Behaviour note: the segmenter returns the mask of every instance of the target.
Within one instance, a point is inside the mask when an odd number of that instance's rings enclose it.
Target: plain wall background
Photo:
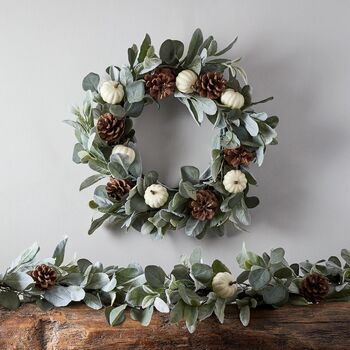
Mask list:
[[[56,243],[65,235],[69,235],[68,257],[75,252],[90,259],[122,265],[135,261],[145,264],[160,264],[167,268],[176,263],[180,255],[200,246],[207,261],[218,257],[231,266],[244,240],[250,249],[260,252],[279,246],[286,247],[289,260],[314,259],[339,253],[341,248],[350,246],[349,214],[350,176],[349,151],[350,143],[349,86],[350,80],[349,1],[214,1],[77,1],[1,1],[0,24],[1,179],[0,190],[1,232],[0,237],[0,267],[8,263],[23,249],[36,240],[40,243],[44,257],[50,255]],[[213,34],[222,48],[238,34],[240,40],[229,55],[243,57],[242,64],[254,89],[255,101],[274,94],[275,100],[257,108],[280,116],[279,145],[270,147],[263,167],[254,170],[260,186],[252,191],[261,198],[261,205],[252,212],[253,224],[247,233],[236,233],[223,238],[196,240],[187,237],[181,232],[174,232],[160,242],[135,232],[116,232],[104,227],[90,237],[86,234],[93,213],[87,206],[93,190],[78,193],[79,184],[91,173],[87,166],[77,166],[70,160],[74,143],[73,130],[60,121],[71,118],[71,106],[82,102],[81,79],[90,71],[102,73],[107,65],[127,63],[127,48],[133,43],[140,44],[147,31],[157,48],[167,38],[179,39],[187,43],[195,27],[201,27],[205,35]],[[180,165],[193,164],[204,168],[209,160],[212,129],[208,123],[201,128],[196,127],[185,107],[172,100],[163,102],[160,111],[151,105],[137,122],[137,133],[146,169],[156,169],[169,185],[178,179]]]

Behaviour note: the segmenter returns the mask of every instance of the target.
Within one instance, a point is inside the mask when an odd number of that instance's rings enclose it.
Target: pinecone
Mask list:
[[[312,273],[304,277],[300,285],[299,289],[300,293],[306,300],[315,304],[320,302],[325,298],[329,291],[329,282],[327,278],[321,275],[316,273]]]
[[[197,80],[195,86],[195,90],[200,96],[205,97],[211,99],[218,99],[225,90],[226,81],[223,77],[223,74],[219,72],[206,72],[208,73],[201,74]]]
[[[111,113],[105,113],[98,118],[97,125],[97,131],[102,140],[106,141],[107,143],[111,145],[115,144],[118,139],[123,135],[125,127],[125,119],[118,119],[114,117]]]
[[[219,206],[219,201],[214,193],[209,190],[198,190],[196,196],[196,200],[192,200],[190,203],[191,213],[192,217],[198,220],[202,221],[209,220],[213,218]]]
[[[34,270],[30,272],[30,276],[34,279],[35,282],[37,287],[42,290],[46,290],[54,286],[57,279],[57,275],[55,269],[47,265],[43,264],[37,266]]]
[[[109,197],[117,201],[119,201],[130,191],[133,186],[133,184],[127,180],[119,179],[118,179],[111,177],[109,182],[107,183],[106,188],[107,193]]]
[[[237,148],[230,148],[224,149],[224,158],[227,163],[233,167],[237,167],[240,165],[248,166],[255,158],[255,154],[252,152],[247,151],[244,147],[241,146]]]
[[[157,68],[151,73],[149,73],[144,76],[146,91],[152,97],[157,100],[163,99],[173,94],[175,89],[175,76],[172,70],[168,68]]]

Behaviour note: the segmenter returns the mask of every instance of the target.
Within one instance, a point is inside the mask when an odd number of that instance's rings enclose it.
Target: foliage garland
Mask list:
[[[214,314],[220,322],[224,322],[226,305],[236,304],[240,311],[240,319],[244,327],[248,325],[250,317],[250,309],[262,305],[277,307],[287,304],[300,305],[308,305],[310,301],[316,303],[325,300],[350,300],[350,251],[346,249],[341,250],[341,257],[345,260],[344,264],[335,256],[312,263],[307,260],[298,264],[289,264],[284,257],[285,253],[282,248],[272,249],[270,254],[264,253],[260,256],[243,248],[236,260],[243,272],[234,279],[228,268],[220,261],[216,259],[211,265],[203,264],[200,249],[195,249],[189,258],[183,257],[168,275],[160,266],[151,265],[143,269],[139,264],[131,264],[126,267],[109,266],[105,267],[99,262],[94,264],[86,259],[76,259],[63,265],[67,237],[57,245],[51,258],[38,259],[39,246],[35,244],[20,254],[0,278],[0,305],[11,310],[17,309],[21,303],[36,303],[42,310],[48,310],[54,307],[63,307],[73,302],[83,302],[89,307],[96,310],[104,308],[107,321],[112,326],[122,324],[125,319],[125,310],[129,307],[131,317],[146,326],[150,323],[154,309],[170,315],[170,322],[175,323],[184,320],[189,331],[194,332],[198,323]]]
[[[248,197],[249,186],[257,183],[249,168],[250,163],[255,162],[260,166],[263,162],[266,146],[277,143],[276,127],[278,123],[278,117],[255,112],[252,106],[271,100],[272,97],[256,102],[252,101],[252,90],[247,81],[247,75],[239,65],[240,59],[229,59],[220,57],[232,48],[237,38],[222,50],[218,50],[217,43],[211,35],[204,40],[201,30],[197,29],[192,35],[186,55],[184,55],[184,44],[177,40],[166,40],[161,44],[158,57],[147,33],[139,49],[135,44],[128,49],[129,64],[121,67],[111,66],[106,69],[108,76],[106,81],[101,82],[98,74],[90,73],[84,78],[82,85],[87,94],[83,107],[74,109],[76,121],[65,121],[75,128],[76,143],[73,154],[73,162],[86,164],[97,173],[84,180],[80,187],[81,190],[107,178],[110,182],[96,187],[90,206],[104,215],[92,221],[89,231],[90,235],[107,220],[126,228],[130,227],[156,238],[162,238],[167,231],[184,228],[188,236],[202,238],[207,232],[223,236],[225,223],[231,223],[236,230],[251,223],[249,209],[258,206],[258,197]],[[219,133],[214,139],[210,166],[201,176],[199,170],[192,166],[181,167],[181,179],[178,188],[169,188],[159,181],[157,172],[143,173],[140,155],[136,147],[135,131],[133,127],[133,119],[140,116],[145,105],[155,103],[159,106],[158,100],[172,95],[185,105],[199,126],[206,116]]]

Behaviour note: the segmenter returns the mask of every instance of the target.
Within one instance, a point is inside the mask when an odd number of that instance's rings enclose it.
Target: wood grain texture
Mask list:
[[[169,324],[167,315],[155,313],[150,326],[144,327],[128,317],[126,322],[121,326],[113,328],[106,324],[103,311],[94,311],[82,305],[76,305],[60,309],[56,309],[46,313],[41,311],[35,305],[26,305],[14,312],[0,309],[0,350],[7,350],[113,350],[130,349],[155,350],[194,349],[198,350],[267,349],[350,349],[350,302],[337,302],[306,307],[286,306],[277,310],[267,309],[252,310],[251,324],[245,328],[240,324],[236,307],[228,307],[226,322],[222,325],[213,317],[200,323],[196,333],[190,335],[183,324],[177,325]]]

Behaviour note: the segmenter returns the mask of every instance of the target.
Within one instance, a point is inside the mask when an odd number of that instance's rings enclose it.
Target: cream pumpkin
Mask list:
[[[159,208],[163,206],[167,201],[169,196],[167,189],[163,186],[159,184],[153,184],[146,188],[144,196],[145,202],[146,204],[152,208]]]
[[[197,74],[191,70],[187,69],[182,71],[177,75],[176,80],[176,86],[177,88],[180,92],[188,94],[193,92],[194,90],[194,84],[196,83],[197,79]]]
[[[121,83],[117,81],[113,81],[111,80],[103,83],[100,89],[100,94],[103,100],[108,103],[112,104],[116,104],[120,103],[123,99],[124,95],[124,89]]]
[[[232,109],[239,109],[243,107],[244,103],[244,99],[243,95],[238,92],[237,92],[232,89],[226,89],[222,95],[221,96],[221,102],[226,106]]]
[[[113,154],[121,154],[126,156],[128,160],[128,163],[131,164],[134,162],[135,158],[135,152],[132,148],[122,145],[117,145],[113,148],[112,153]]]
[[[224,177],[223,184],[225,189],[230,193],[238,193],[243,192],[247,185],[247,179],[245,175],[242,171],[238,170],[232,170],[228,172],[227,172],[225,176]]]
[[[215,294],[219,297],[225,299],[234,296],[237,291],[237,285],[235,280],[232,275],[228,272],[218,272],[213,279],[212,283],[212,287]]]

